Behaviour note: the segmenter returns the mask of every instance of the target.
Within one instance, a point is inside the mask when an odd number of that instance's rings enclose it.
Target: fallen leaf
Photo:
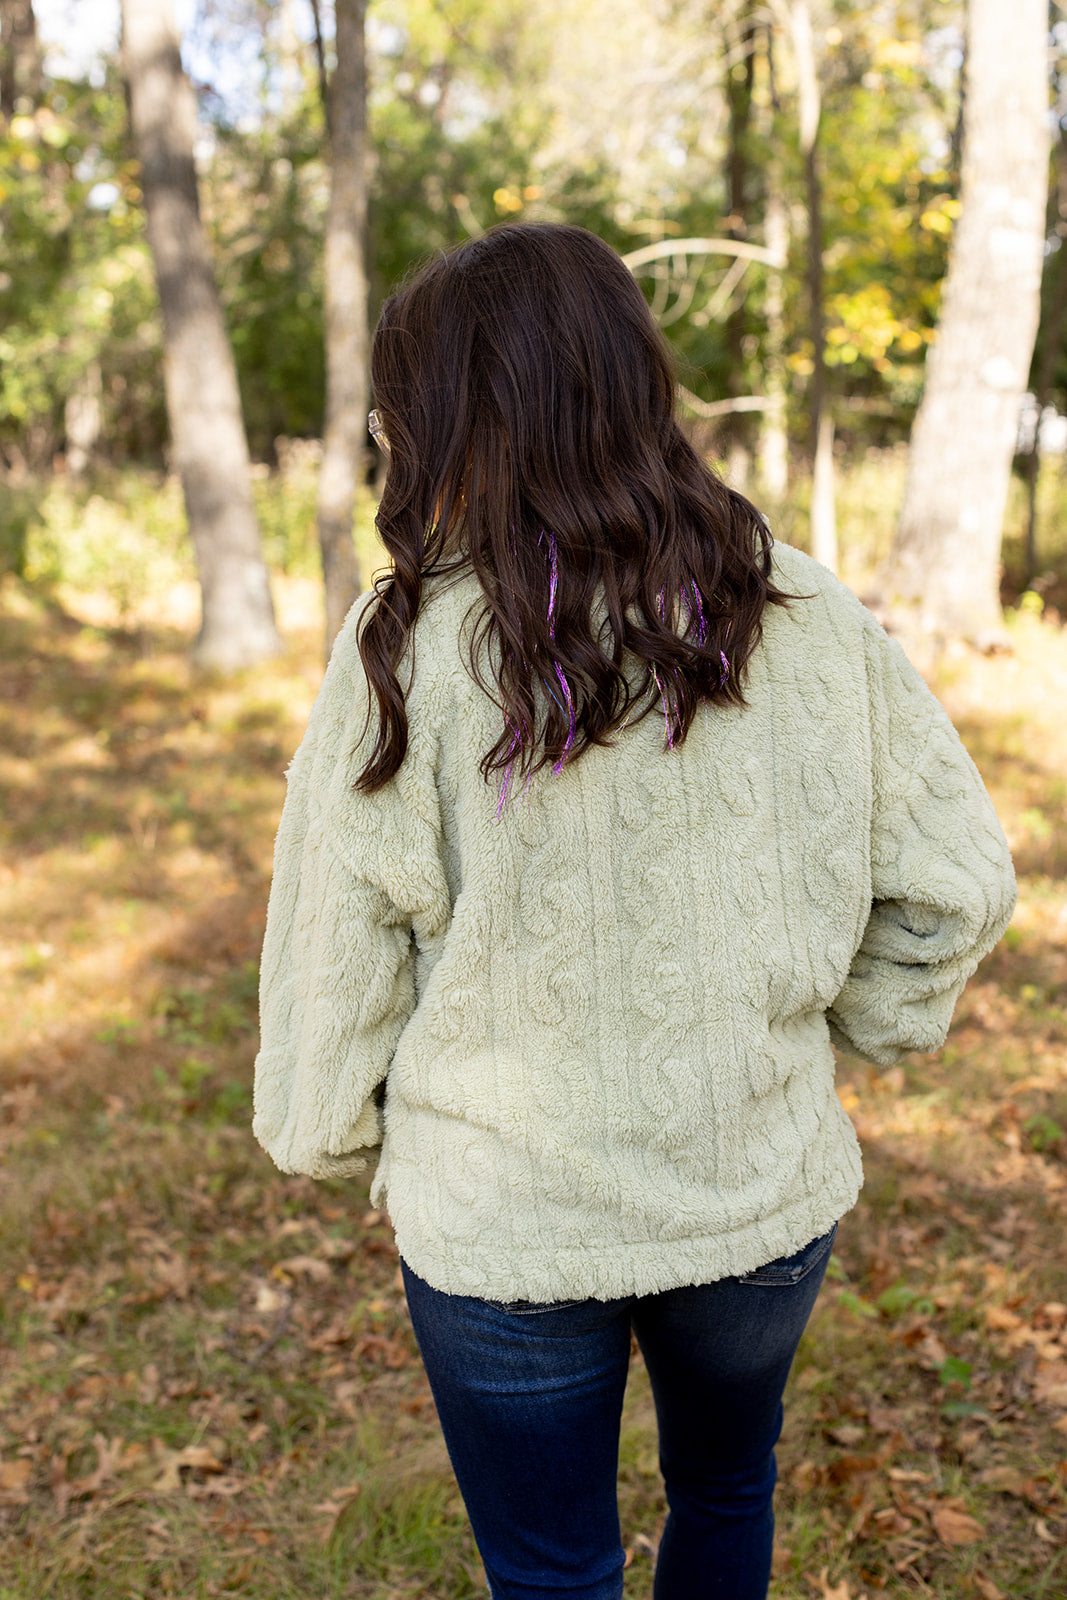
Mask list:
[[[357,1482],[340,1487],[333,1491],[329,1498],[313,1507],[315,1512],[335,1517],[339,1511],[361,1493],[361,1484]]]
[[[1055,1534],[1051,1531],[1045,1519],[1041,1518],[1036,1518],[1034,1522],[1034,1529],[1039,1539],[1049,1544],[1056,1545],[1059,1541]]]
[[[892,1481],[903,1483],[930,1483],[930,1474],[919,1471],[890,1467],[887,1474]]]
[[[901,1428],[905,1418],[905,1413],[898,1409],[873,1405],[868,1408],[867,1416],[869,1425],[876,1433],[889,1434]]]
[[[348,1321],[344,1316],[337,1316],[322,1331],[306,1340],[306,1346],[309,1351],[318,1352],[351,1342],[353,1333]]]
[[[927,1332],[916,1348],[916,1355],[922,1365],[931,1370],[939,1370],[948,1358],[948,1351],[936,1334]]]
[[[10,1461],[0,1463],[0,1504],[18,1505],[27,1503],[29,1498],[28,1486],[32,1473],[32,1463],[26,1458],[16,1458]]]
[[[184,1467],[209,1473],[225,1473],[225,1467],[209,1447],[201,1445],[189,1445],[178,1451],[170,1449],[158,1438],[153,1441],[157,1462],[161,1469],[151,1485],[156,1493],[173,1493],[181,1490],[183,1482],[180,1469]]]
[[[328,1281],[331,1276],[331,1268],[328,1262],[308,1255],[297,1255],[278,1262],[271,1273],[283,1273],[293,1276],[301,1275],[318,1282]]]
[[[280,1311],[289,1304],[289,1297],[286,1293],[263,1281],[259,1281],[256,1286],[255,1308],[257,1312],[270,1314]]]
[[[873,1455],[861,1456],[847,1452],[829,1465],[828,1476],[831,1482],[839,1484],[866,1473],[875,1471],[881,1464],[878,1457]]]
[[[984,1600],[1006,1600],[1004,1593],[993,1581],[979,1574],[974,1574],[974,1580],[975,1586]]]
[[[179,1466],[186,1466],[209,1473],[223,1473],[225,1469],[224,1464],[220,1461],[209,1447],[201,1445],[188,1445],[179,1452],[177,1458]]]
[[[841,1445],[848,1446],[860,1443],[866,1435],[866,1429],[857,1424],[849,1423],[827,1429],[828,1435]]]
[[[1015,1330],[1022,1326],[1024,1320],[1016,1314],[1002,1307],[993,1305],[986,1308],[985,1313],[985,1319],[987,1327],[994,1330],[1005,1331]]]
[[[985,1529],[974,1517],[947,1506],[936,1506],[930,1513],[932,1523],[936,1533],[943,1544],[950,1547],[967,1545],[978,1542],[984,1535]]]
[[[213,1476],[203,1483],[191,1481],[186,1484],[186,1494],[193,1499],[205,1499],[213,1497],[232,1497],[242,1492],[246,1486],[247,1480],[237,1475]]]
[[[847,1579],[842,1579],[839,1585],[831,1586],[828,1581],[828,1568],[824,1567],[821,1572],[818,1579],[818,1588],[819,1600],[851,1600],[851,1594]]]
[[[875,1513],[873,1519],[879,1530],[885,1537],[890,1538],[899,1537],[915,1526],[913,1519],[902,1515],[896,1508],[892,1507]]]
[[[1025,1495],[1027,1486],[1021,1472],[1009,1466],[992,1466],[979,1475],[978,1482],[984,1486],[1006,1493],[1021,1496]]]
[[[74,1480],[70,1485],[70,1493],[79,1497],[88,1497],[94,1495],[116,1474],[123,1462],[125,1447],[121,1439],[108,1440],[104,1435],[96,1433],[92,1441],[97,1453],[97,1464],[94,1471],[82,1478]],[[140,1454],[139,1450],[134,1453],[134,1459]]]

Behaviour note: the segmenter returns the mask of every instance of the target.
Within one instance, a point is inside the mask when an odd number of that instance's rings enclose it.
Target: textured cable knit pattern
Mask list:
[[[751,663],[746,709],[707,707],[681,746],[665,752],[662,717],[652,715],[561,771],[515,787],[498,814],[499,789],[482,781],[477,760],[496,738],[498,711],[465,671],[460,638],[480,595],[473,578],[437,587],[420,615],[409,699],[410,749],[397,777],[371,797],[352,790],[368,693],[355,641],[362,600],[343,628],[294,764],[279,831],[262,971],[262,1047],[257,1061],[254,1132],[282,1170],[320,1177],[358,1172],[385,1129],[373,1199],[389,1208],[403,1257],[431,1285],[448,1292],[533,1301],[648,1293],[749,1270],[808,1242],[853,1205],[862,1179],[857,1141],[834,1090],[832,1041],[881,1065],[942,1043],[962,984],[1007,926],[1016,897],[1007,845],[980,779],[944,712],[902,653],[846,588],[798,551],[775,546],[778,583],[804,598],[766,612],[764,638]],[[374,1092],[387,1083],[383,1119]]]

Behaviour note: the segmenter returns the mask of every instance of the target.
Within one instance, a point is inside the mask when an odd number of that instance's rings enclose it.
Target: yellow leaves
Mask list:
[[[890,37],[880,37],[874,55],[874,67],[881,71],[899,72],[914,68],[921,63],[923,44],[919,38],[905,39]]]
[[[960,214],[960,202],[948,194],[938,194],[928,205],[921,214],[919,220],[920,226],[928,231],[946,237],[951,234],[953,224]]]
[[[521,211],[525,205],[540,198],[544,192],[542,186],[534,184],[522,186],[516,184],[500,187],[494,191],[493,200],[498,213],[505,216]]]
[[[869,282],[856,292],[831,296],[828,308],[831,318],[826,335],[828,364],[852,364],[861,358],[874,364],[885,359],[893,346],[909,353],[919,350],[925,342],[925,332],[898,317],[895,302],[888,289],[881,283]]]

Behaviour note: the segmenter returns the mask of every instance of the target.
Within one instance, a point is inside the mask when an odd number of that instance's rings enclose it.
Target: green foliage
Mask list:
[[[725,55],[739,44],[729,7],[710,23],[675,7],[653,21],[635,4],[568,9],[551,0],[377,1],[369,14],[372,313],[413,264],[508,217],[548,217],[588,225],[623,251],[657,237],[721,234],[726,197]],[[0,461],[41,471],[65,445],[64,407],[70,396],[95,385],[102,406],[102,456],[159,464],[166,436],[156,299],[121,88],[113,66],[101,85],[48,81],[40,106],[1,131]],[[883,443],[903,435],[920,389],[956,205],[950,140],[956,115],[956,71],[949,46],[961,12],[956,0],[896,0],[882,9],[836,0],[818,42],[822,61],[827,356],[847,435]],[[212,150],[201,166],[201,198],[236,360],[249,440],[256,459],[275,465],[288,441],[322,433],[324,380],[321,241],[330,181],[323,115],[311,52],[282,63],[272,9],[243,4],[227,13],[228,45],[254,64],[237,117],[210,91],[200,107]],[[753,113],[746,144],[750,178],[745,237],[762,240],[768,171],[778,162],[793,219],[784,293],[786,379],[793,418],[799,423],[811,367],[804,261],[803,176],[796,143],[796,94],[787,39],[776,30],[772,72],[763,29],[756,31]],[[767,269],[749,267],[732,303],[742,320],[743,374],[720,311],[706,309],[729,258],[713,256],[668,329],[688,386],[705,398],[764,388],[771,351],[765,320]],[[0,504],[0,570],[56,568],[55,539],[32,535],[25,505]],[[299,571],[309,562],[308,502],[295,511],[260,497],[274,563]],[[581,102],[589,73],[599,73],[600,99],[626,117],[625,95],[634,84],[633,126],[601,126]],[[98,537],[61,527],[76,548],[59,565],[107,564]],[[658,86],[648,91],[632,73],[631,37],[644,40]],[[120,539],[105,583],[122,588],[121,568],[142,564]]]
[[[932,1301],[904,1282],[898,1282],[881,1293],[875,1302],[878,1310],[888,1317],[893,1318],[908,1312],[923,1316],[933,1315],[935,1309]]]
[[[1065,1136],[1065,1130],[1055,1119],[1046,1113],[1040,1113],[1027,1119],[1023,1124],[1023,1131],[1026,1135],[1032,1148],[1036,1151],[1043,1152],[1057,1149]]]
[[[948,1356],[941,1364],[938,1370],[938,1378],[940,1383],[947,1388],[951,1385],[957,1384],[966,1389],[970,1389],[972,1364],[967,1362],[956,1356]]]
[[[828,50],[821,144],[825,191],[827,360],[850,395],[881,395],[908,420],[921,391],[925,349],[933,336],[952,225],[959,211],[950,137],[957,112],[956,65],[944,61],[935,30],[954,23],[953,7],[897,0],[892,29],[886,29],[884,15],[850,2],[838,6],[838,43]]]
[[[191,553],[184,536],[186,522],[177,480],[160,481],[153,476],[129,469],[105,484],[82,485],[54,479],[35,507],[26,542],[24,576],[50,586],[63,581],[77,590],[103,592],[113,601],[121,618],[132,614],[144,601],[193,576]]]
[[[63,441],[63,403],[91,370],[99,372],[104,428],[113,452],[149,455],[158,451],[163,435],[162,395],[158,377],[159,343],[151,268],[142,235],[136,168],[127,146],[124,101],[114,72],[101,87],[55,80],[34,114],[15,116],[0,132],[0,453],[11,463],[43,467]]]
[[[324,373],[321,238],[328,189],[321,112],[311,93],[306,91],[284,120],[266,119],[250,129],[219,126],[211,166],[202,183],[203,209],[215,249],[216,268],[237,367],[247,433],[253,455],[263,460],[275,459],[278,438],[321,435],[323,425]]]

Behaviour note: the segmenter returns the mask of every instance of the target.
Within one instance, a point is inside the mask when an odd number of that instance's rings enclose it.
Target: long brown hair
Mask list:
[[[393,561],[361,623],[359,651],[379,709],[377,741],[356,782],[367,792],[385,785],[404,761],[408,735],[405,694],[397,677],[430,575],[474,571],[486,601],[470,642],[469,670],[502,709],[502,733],[481,761],[482,774],[526,775],[575,760],[591,745],[610,744],[625,720],[661,708],[668,747],[682,743],[701,701],[742,703],[746,666],[761,637],[763,606],[789,599],[771,583],[770,535],[760,513],[699,460],[674,419],[675,379],[672,358],[640,290],[616,252],[578,226],[508,223],[433,260],[386,302],[373,340],[371,381],[391,452],[376,526]]]

